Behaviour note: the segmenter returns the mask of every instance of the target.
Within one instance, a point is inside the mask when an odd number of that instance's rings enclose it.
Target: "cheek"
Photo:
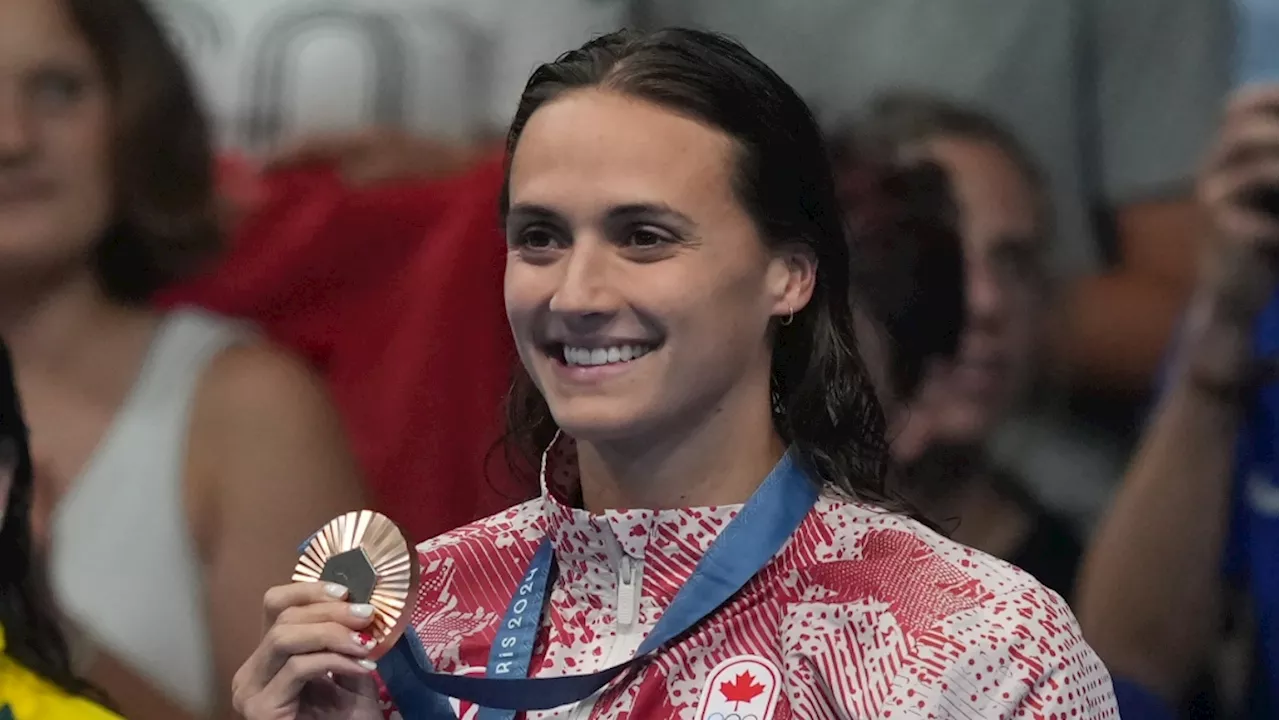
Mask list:
[[[1010,310],[1010,332],[1015,351],[1022,355],[1032,354],[1044,331],[1044,308],[1041,298],[1032,293],[1022,293],[1016,297]]]
[[[762,291],[760,279],[748,276],[728,277],[722,276],[717,279],[683,287],[674,295],[668,315],[676,325],[672,328],[684,336],[683,344],[692,353],[702,357],[711,363],[732,366],[748,362],[759,356],[769,358],[763,344],[767,337],[770,307]]]
[[[111,221],[114,198],[114,180],[110,125],[105,102],[95,102],[74,115],[49,122],[43,140],[49,172],[55,179],[60,190],[55,207],[50,207],[52,228],[57,237],[46,239],[70,249],[73,244],[78,251],[91,244]]]
[[[63,143],[57,152],[59,159],[59,170],[70,193],[74,195],[79,204],[77,214],[85,216],[100,215],[102,224],[107,224],[106,216],[112,203],[114,180],[114,161],[111,150],[111,139],[105,119],[75,123],[67,129]]]
[[[548,298],[539,274],[533,269],[509,259],[504,279],[504,302],[509,328],[519,360],[538,386],[542,387],[535,355],[541,351],[532,345],[540,310],[544,306]]]
[[[526,267],[522,267],[516,259],[508,259],[504,276],[504,303],[509,323],[516,337],[528,332],[528,320],[538,302],[538,284],[535,276]]]

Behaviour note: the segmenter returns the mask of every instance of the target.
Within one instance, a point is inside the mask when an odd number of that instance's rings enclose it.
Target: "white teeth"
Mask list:
[[[613,346],[606,348],[587,348],[571,347],[566,345],[563,349],[563,357],[566,365],[575,366],[596,366],[629,361],[639,358],[651,351],[651,347],[632,345]]]

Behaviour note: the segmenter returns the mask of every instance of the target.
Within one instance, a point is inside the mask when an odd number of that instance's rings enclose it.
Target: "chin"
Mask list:
[[[595,443],[612,442],[636,437],[644,434],[658,424],[650,415],[617,398],[599,397],[595,398],[579,398],[549,402],[553,418],[562,431],[580,442]]]

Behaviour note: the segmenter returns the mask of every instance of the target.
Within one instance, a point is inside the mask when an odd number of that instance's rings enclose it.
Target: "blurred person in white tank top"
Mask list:
[[[297,541],[334,514],[361,505],[359,481],[333,409],[309,371],[227,320],[186,310],[158,315],[144,304],[157,288],[191,272],[220,249],[209,136],[181,62],[141,0],[8,0],[0,5],[0,334],[11,347],[18,384],[26,401],[36,473],[35,540],[46,557],[57,607],[87,648],[84,669],[127,718],[225,718],[230,675],[255,646],[262,619],[249,608],[267,587],[288,575]]]

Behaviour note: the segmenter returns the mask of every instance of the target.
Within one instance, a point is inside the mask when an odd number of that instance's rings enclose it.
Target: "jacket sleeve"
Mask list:
[[[911,657],[898,674],[882,706],[881,717],[889,719],[943,717],[970,720],[1061,717],[1076,720],[1115,720],[1117,709],[1110,676],[1094,651],[1084,641],[1077,623],[1061,597],[1036,583],[986,601],[977,608],[946,618],[918,639]]]

